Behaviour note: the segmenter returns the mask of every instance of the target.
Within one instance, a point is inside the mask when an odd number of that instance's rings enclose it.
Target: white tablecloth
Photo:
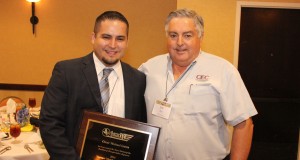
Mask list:
[[[24,148],[25,143],[32,142],[38,139],[39,138],[35,138],[39,135],[35,132],[21,132],[20,136],[16,139],[18,140],[22,140],[22,142],[18,144],[14,144],[10,143],[14,140],[13,138],[8,140],[2,140],[1,143],[5,146],[1,146],[0,149],[1,150],[7,146],[11,146],[11,150],[6,151],[6,152],[1,155],[0,156],[0,160],[49,160],[49,155],[46,150],[47,149],[43,149],[37,144],[29,144],[29,146],[35,151],[30,153]]]

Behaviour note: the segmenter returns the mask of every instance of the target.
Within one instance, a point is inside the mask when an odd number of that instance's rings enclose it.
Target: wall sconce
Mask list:
[[[28,0],[26,1],[31,2],[32,10],[32,15],[30,19],[30,21],[32,25],[32,31],[34,35],[35,33],[35,26],[39,21],[38,17],[36,16],[35,15],[35,2],[39,2],[41,0]]]

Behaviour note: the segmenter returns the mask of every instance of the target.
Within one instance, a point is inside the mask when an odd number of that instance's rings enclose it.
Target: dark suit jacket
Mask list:
[[[96,71],[93,59],[93,52],[84,57],[76,59],[58,62],[55,66],[49,84],[43,96],[40,119],[40,133],[46,148],[50,155],[50,159],[68,160],[79,159],[78,153],[76,153],[75,148],[81,120],[82,113],[84,109],[102,112],[101,97]],[[145,75],[127,64],[121,61],[124,81],[125,99],[125,118],[139,121],[146,122],[146,110],[144,96],[146,81]]]

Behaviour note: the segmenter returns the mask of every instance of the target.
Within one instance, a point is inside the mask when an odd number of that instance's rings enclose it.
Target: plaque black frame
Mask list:
[[[150,160],[154,159],[154,155],[156,146],[158,140],[160,128],[155,126],[140,122],[123,118],[108,115],[96,112],[84,111],[82,122],[80,128],[80,130],[76,147],[77,152],[79,153],[81,158],[82,158],[83,153],[86,146],[90,146],[91,141],[88,145],[86,140],[88,131],[95,123],[98,127],[102,125],[102,127],[100,127],[102,134],[99,134],[99,141],[100,145],[97,143],[98,148],[93,148],[95,153],[111,154],[113,155],[113,153],[106,151],[101,149],[106,148],[100,144],[104,141],[109,142],[109,140],[103,140],[108,138],[103,135],[103,130],[109,128],[118,129],[129,132],[142,135],[143,136],[147,136],[147,142],[136,140],[136,142],[131,142],[141,144],[145,147],[140,147],[135,152],[142,152],[144,160]],[[117,160],[118,158],[113,156],[113,159]],[[130,147],[127,148],[134,148],[134,146]],[[91,152],[91,150],[88,151]],[[124,134],[127,135],[129,134]],[[88,158],[83,158],[86,159]]]

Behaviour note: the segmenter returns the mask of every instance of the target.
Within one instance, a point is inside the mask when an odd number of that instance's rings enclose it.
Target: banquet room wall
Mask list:
[[[36,36],[32,32],[32,26],[30,22],[31,12],[31,4],[25,0],[14,0],[10,1],[0,1],[0,33],[1,37],[0,50],[0,60],[1,64],[0,77],[0,100],[8,96],[15,96],[19,97],[25,101],[30,97],[36,97],[39,106],[44,91],[9,90],[1,88],[1,84],[19,84],[42,85],[46,86],[50,78],[53,67],[57,61],[84,56],[92,51],[91,39],[91,35],[96,17],[101,13],[107,10],[115,10],[119,11],[125,15],[130,23],[129,42],[129,46],[126,52],[125,56],[122,60],[136,67],[148,59],[158,54],[166,52],[165,42],[164,23],[165,18],[169,12],[176,9],[177,1],[175,0],[154,1],[142,0],[137,1],[129,0],[105,0],[99,1],[95,0],[85,1],[74,1],[68,0],[64,1],[58,0],[41,0],[35,4],[36,15],[39,19],[36,29]]]

